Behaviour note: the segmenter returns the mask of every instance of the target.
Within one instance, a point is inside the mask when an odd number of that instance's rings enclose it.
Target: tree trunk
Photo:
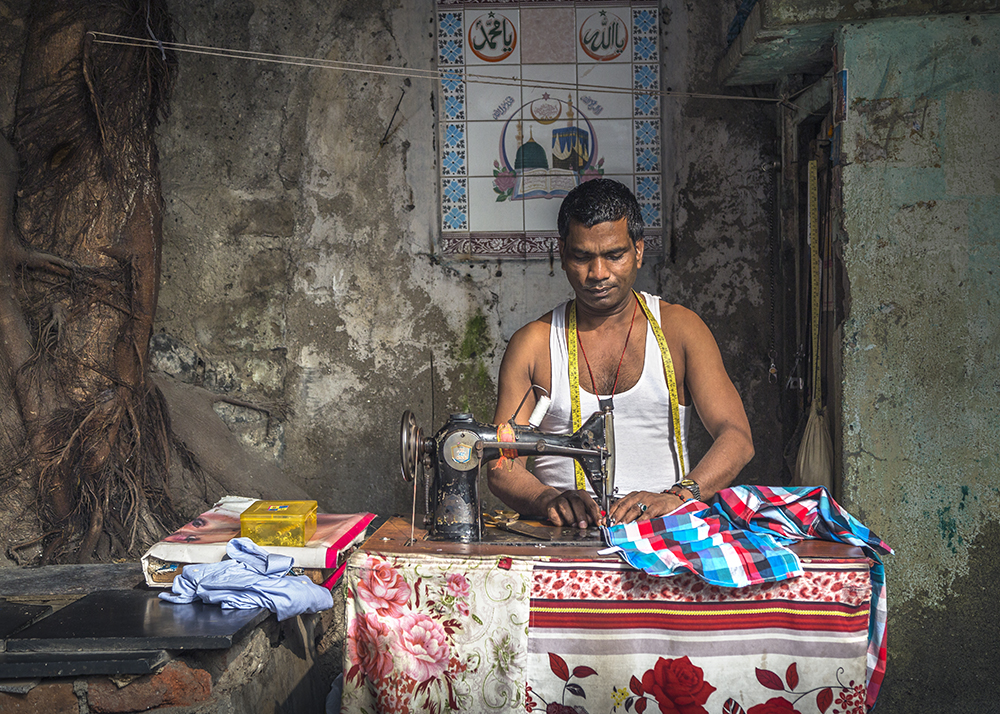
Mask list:
[[[171,41],[168,16],[160,0],[124,0],[108,3],[91,0],[39,0],[33,4],[16,110],[14,147],[21,160],[16,210],[11,221],[12,177],[10,147],[0,141],[0,427],[0,481],[9,495],[29,488],[38,495],[33,510],[42,529],[45,561],[79,560],[137,553],[175,523],[166,484],[170,446],[169,420],[163,398],[148,376],[148,347],[158,295],[161,245],[161,203],[154,130],[166,102],[174,66],[173,56],[158,49],[96,42],[90,31]]]

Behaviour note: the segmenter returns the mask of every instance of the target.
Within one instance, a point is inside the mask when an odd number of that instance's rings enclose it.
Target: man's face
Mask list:
[[[601,313],[613,312],[631,300],[631,293],[643,255],[643,240],[633,244],[628,232],[626,218],[613,222],[600,223],[588,228],[575,221],[571,221],[566,241],[560,241],[560,255],[563,268],[579,302],[592,312]]]

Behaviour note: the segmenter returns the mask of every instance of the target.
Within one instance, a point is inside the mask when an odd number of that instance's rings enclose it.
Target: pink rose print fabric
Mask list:
[[[526,683],[525,658],[531,575],[531,562],[483,558],[449,559],[417,555],[401,558],[358,552],[348,562],[346,579],[348,628],[345,652],[343,712],[393,713],[458,711],[505,712],[523,711]]]

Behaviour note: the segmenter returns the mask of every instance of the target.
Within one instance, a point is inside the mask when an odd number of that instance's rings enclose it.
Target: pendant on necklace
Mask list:
[[[598,399],[599,407],[602,412],[607,410],[613,411],[614,408],[613,403],[613,394],[605,398],[601,398],[598,394]]]

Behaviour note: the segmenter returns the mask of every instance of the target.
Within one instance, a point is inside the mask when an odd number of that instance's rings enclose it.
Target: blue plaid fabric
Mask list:
[[[689,501],[669,515],[645,521],[621,524],[602,529],[607,543],[612,547],[601,553],[617,552],[631,565],[655,576],[669,576],[681,571],[693,572],[711,584],[727,587],[740,587],[758,583],[782,580],[802,574],[801,565],[796,555],[781,545],[773,534],[737,528],[706,504],[696,501]]]

